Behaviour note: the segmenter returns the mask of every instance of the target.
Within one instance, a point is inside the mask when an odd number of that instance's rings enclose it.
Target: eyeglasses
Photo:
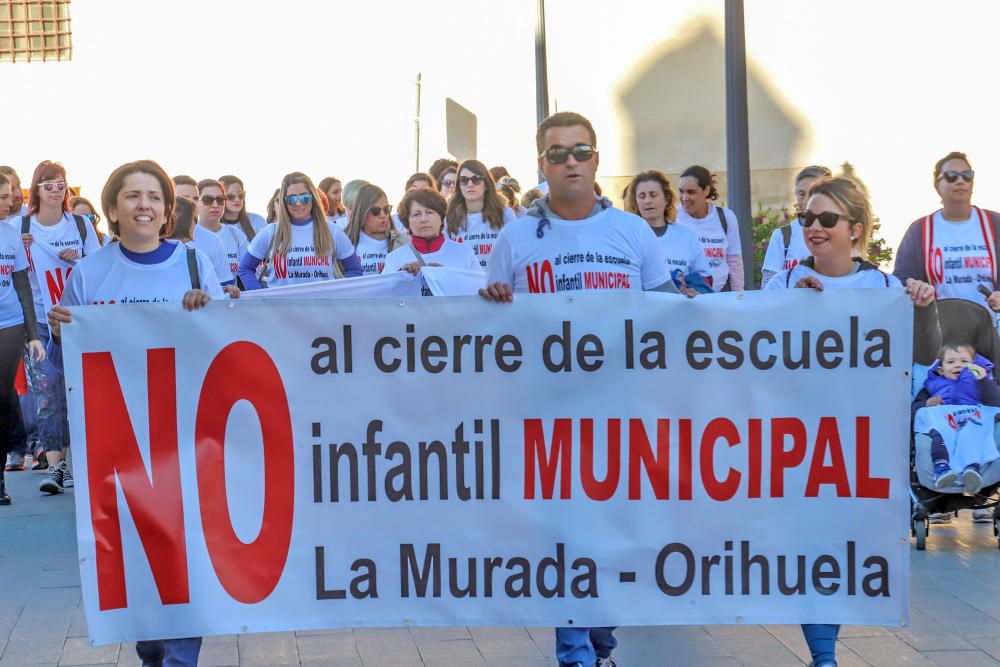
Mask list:
[[[386,216],[391,215],[392,205],[387,205],[383,207],[374,206],[369,209],[369,214],[377,217],[381,215],[383,211]]]
[[[200,199],[201,203],[206,206],[210,206],[213,202],[218,205],[222,205],[226,202],[226,197],[222,195],[214,196],[206,195],[202,195]]]
[[[469,177],[463,176],[458,179],[461,186],[465,186],[470,184],[478,185],[484,181],[484,177],[479,174],[475,174]]]
[[[570,148],[559,146],[553,146],[547,149],[540,157],[545,157],[552,164],[561,164],[565,163],[571,154],[577,162],[586,162],[593,158],[597,151],[594,147],[583,144],[578,144]]]
[[[66,183],[61,181],[56,182],[45,182],[38,184],[47,192],[51,192],[54,190],[59,192],[63,192],[66,187]]]
[[[807,210],[799,214],[799,222],[801,226],[807,228],[811,226],[814,222],[818,220],[821,226],[828,229],[835,227],[841,218],[851,221],[854,220],[844,215],[829,211],[817,214]]]
[[[965,183],[971,183],[974,178],[974,170],[969,170],[957,171],[953,170],[949,170],[941,173],[941,174],[938,178],[939,182],[943,178],[949,183],[955,183],[960,176]]]
[[[230,193],[226,195],[226,199],[233,202],[238,201],[242,201],[245,197],[245,192],[233,192],[235,193]]]
[[[442,187],[452,188],[454,187],[456,183],[455,179],[443,179],[440,183]]]
[[[84,214],[84,216],[92,222],[94,222],[96,218],[95,214],[93,213]]]
[[[307,193],[306,194],[290,195],[285,196],[283,200],[286,205],[294,206],[295,205],[311,205],[314,195]]]

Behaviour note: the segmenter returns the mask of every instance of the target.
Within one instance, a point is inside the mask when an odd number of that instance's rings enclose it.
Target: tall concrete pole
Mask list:
[[[739,221],[744,267],[745,285],[748,289],[753,286],[756,269],[753,260],[752,216],[751,205],[746,58],[743,0],[725,0],[725,55],[727,154],[727,179],[728,185],[727,202]]]

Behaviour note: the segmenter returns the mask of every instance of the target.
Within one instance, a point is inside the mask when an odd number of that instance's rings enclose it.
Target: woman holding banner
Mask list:
[[[856,256],[867,248],[872,225],[872,213],[866,197],[852,180],[825,176],[812,185],[806,207],[800,214],[799,221],[804,231],[805,243],[811,255],[792,269],[780,271],[771,278],[764,289],[809,288],[821,291],[825,289],[902,287],[900,280],[893,275],[884,273],[874,265]],[[915,304],[914,356],[919,363],[930,363],[941,343],[933,286],[910,277],[906,282],[906,290]],[[836,667],[835,647],[840,625],[822,624],[803,624],[802,628],[816,667]]]
[[[14,220],[27,251],[39,336],[42,345],[48,345],[49,335],[46,317],[47,309],[61,297],[51,286],[61,286],[68,267],[81,258],[99,250],[100,244],[96,233],[85,218],[72,215],[70,203],[71,195],[64,167],[58,163],[43,160],[34,171],[30,188],[28,214]],[[35,395],[38,444],[45,452],[49,471],[38,487],[44,494],[56,494],[73,485],[73,479],[65,457],[69,442],[64,381],[61,374],[50,360],[34,358],[26,357],[25,369],[29,390]]]
[[[291,172],[284,177],[281,188],[282,205],[278,207],[277,223],[264,228],[254,238],[240,262],[239,278],[247,290],[261,289],[255,272],[262,261],[267,260],[267,283],[269,287],[298,284],[362,275],[362,268],[354,246],[339,226],[328,220],[317,189],[309,177],[300,172]]]
[[[431,188],[419,188],[407,191],[399,206],[400,220],[411,236],[410,243],[391,252],[386,256],[383,274],[403,270],[415,275],[419,273],[421,266],[444,266],[462,269],[482,271],[479,261],[469,246],[448,239],[444,233],[444,222],[448,205],[443,195]],[[424,285],[423,294],[430,294],[429,289]]]
[[[354,245],[361,263],[363,275],[379,274],[382,270],[387,254],[408,242],[406,236],[397,231],[391,219],[391,207],[388,203],[386,193],[380,188],[372,184],[365,184],[359,190],[345,232],[347,236]]]
[[[9,225],[0,225],[0,435],[0,463],[7,460],[9,442],[7,436],[12,426],[19,418],[20,402],[14,387],[15,377],[25,344],[30,357],[39,362],[44,361],[45,351],[38,337],[34,305],[28,272],[28,264],[26,252],[16,229]],[[11,182],[0,172],[0,219],[6,219],[10,209],[11,199]],[[11,504],[10,496],[6,493],[4,471],[0,468],[0,506]]]

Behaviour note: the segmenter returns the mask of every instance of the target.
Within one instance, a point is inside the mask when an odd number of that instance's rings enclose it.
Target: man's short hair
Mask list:
[[[591,146],[595,148],[597,147],[596,133],[590,121],[582,115],[574,112],[558,112],[545,118],[538,127],[536,134],[536,140],[537,154],[541,155],[545,149],[544,141],[547,130],[553,127],[562,127],[583,126],[589,133]]]
[[[198,187],[198,183],[191,176],[187,175],[177,175],[172,179],[175,185],[186,185]]]

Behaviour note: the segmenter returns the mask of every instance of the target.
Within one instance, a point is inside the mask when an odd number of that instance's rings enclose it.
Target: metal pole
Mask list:
[[[537,0],[537,17],[535,37],[536,107],[537,124],[540,124],[549,114],[549,102],[547,72],[546,38],[545,31],[545,13],[544,0]],[[544,180],[540,171],[537,179],[540,184]]]
[[[744,268],[745,286],[750,289],[754,284],[755,269],[753,259],[752,217],[750,194],[750,175],[745,34],[743,0],[725,0],[725,13],[726,110],[728,203],[739,221]]]
[[[416,105],[415,128],[415,171],[420,172],[420,125],[421,103],[421,73],[418,73],[416,79]]]

